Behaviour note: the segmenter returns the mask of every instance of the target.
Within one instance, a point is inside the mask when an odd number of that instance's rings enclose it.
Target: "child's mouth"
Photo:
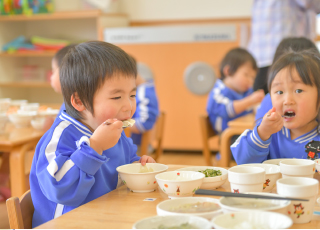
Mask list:
[[[284,118],[291,118],[295,117],[295,112],[293,111],[286,111],[284,114]]]

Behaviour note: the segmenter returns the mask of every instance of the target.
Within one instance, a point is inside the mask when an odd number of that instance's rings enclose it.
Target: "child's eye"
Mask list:
[[[302,93],[303,90],[299,89],[295,90],[296,93]]]
[[[116,100],[117,100],[121,98],[122,97],[113,97],[115,98],[110,98]]]
[[[284,93],[282,92],[284,91],[276,91],[276,94],[280,94],[279,95]]]
[[[132,98],[136,98],[136,95],[131,95]]]

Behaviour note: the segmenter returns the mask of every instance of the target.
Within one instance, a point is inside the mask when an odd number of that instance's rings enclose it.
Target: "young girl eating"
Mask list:
[[[273,108],[266,113],[262,119],[261,123],[252,130],[245,130],[237,140],[231,147],[232,152],[237,164],[252,163],[259,163],[268,159],[283,158],[304,158],[313,159],[318,158],[318,154],[316,150],[320,143],[320,139],[318,123],[319,113],[319,105],[320,99],[319,95],[320,87],[320,54],[312,51],[304,51],[296,52],[290,51],[279,58],[273,65],[269,74],[268,85],[271,97]]]

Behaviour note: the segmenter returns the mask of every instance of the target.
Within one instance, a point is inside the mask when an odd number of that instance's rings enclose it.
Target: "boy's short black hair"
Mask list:
[[[53,58],[57,63],[58,67],[60,67],[62,63],[62,61],[64,57],[70,49],[76,46],[76,44],[72,44],[67,46],[66,46],[59,50],[57,52],[54,56]]]
[[[135,63],[131,57],[124,51],[118,47],[112,44],[100,41],[91,41],[79,44],[70,49],[64,58],[60,70],[60,78],[62,93],[63,95],[67,113],[72,117],[76,119],[81,119],[83,118],[79,112],[71,105],[71,96],[77,93],[84,106],[94,115],[93,100],[95,92],[101,87],[105,80],[120,76],[137,78],[137,71]]]
[[[235,49],[231,49],[225,56],[222,61],[220,65],[220,69],[221,79],[222,80],[226,77],[223,72],[224,67],[228,65],[229,67],[229,73],[227,73],[231,76],[236,72],[239,67],[247,62],[249,62],[252,64],[252,68],[255,70],[259,69],[258,68],[256,62],[254,58],[246,49],[240,48],[233,48]]]

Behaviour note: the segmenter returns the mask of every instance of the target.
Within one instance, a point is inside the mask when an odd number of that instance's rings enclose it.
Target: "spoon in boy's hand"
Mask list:
[[[129,119],[122,121],[123,123],[122,128],[132,127],[134,125],[135,121],[136,120],[130,119]],[[111,122],[105,121],[104,124],[107,125],[113,124]]]

